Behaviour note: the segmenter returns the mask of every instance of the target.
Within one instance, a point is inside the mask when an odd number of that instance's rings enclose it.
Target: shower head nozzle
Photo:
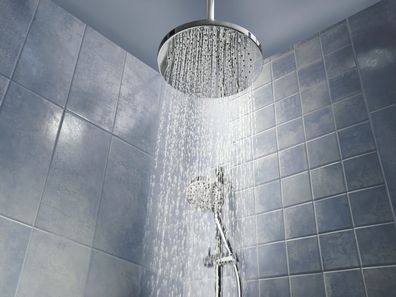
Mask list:
[[[186,197],[188,202],[195,207],[202,210],[207,210],[211,211],[216,212],[220,210],[224,203],[224,193],[222,187],[217,180],[212,179],[207,177],[200,176],[193,179],[188,186],[186,190]]]

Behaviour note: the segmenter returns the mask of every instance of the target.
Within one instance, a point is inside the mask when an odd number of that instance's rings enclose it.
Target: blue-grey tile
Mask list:
[[[325,57],[326,68],[329,79],[340,75],[356,67],[356,65],[352,47],[348,46],[334,52]]]
[[[275,100],[279,100],[292,95],[298,92],[298,85],[296,72],[293,72],[279,79],[274,81],[274,96]]]
[[[339,102],[336,102],[333,106],[336,125],[338,129],[343,128],[348,126],[365,120],[368,118],[366,109],[365,104],[363,98],[361,94],[357,95]]]
[[[356,233],[359,247],[363,265],[368,266],[376,265],[395,264],[396,262],[396,232],[395,225],[392,223],[389,224],[371,227],[360,228],[356,230]]]
[[[307,143],[307,149],[310,168],[313,168],[327,164],[340,160],[339,148],[338,147],[337,135],[334,133],[321,137]]]
[[[323,61],[320,61],[313,64],[299,70],[298,73],[300,85],[301,89],[304,89],[312,87],[317,84],[325,80],[326,80],[325,68],[324,67]]]
[[[321,253],[325,270],[333,270],[346,268],[359,267],[359,261],[356,244],[354,233],[353,231],[344,231],[333,233],[320,235],[320,239]]]
[[[309,114],[304,117],[304,122],[306,131],[306,135],[307,139],[309,139],[323,135],[331,132],[335,130],[335,127],[331,107],[326,107],[322,109]]]
[[[49,102],[37,96],[16,84],[11,84],[3,104],[0,114],[0,143],[7,144],[0,146],[0,207],[1,213],[24,222],[33,224],[50,163],[53,148],[61,116],[61,109]]]
[[[235,205],[237,217],[241,218],[255,214],[255,197],[253,189],[247,189],[249,190],[240,191],[235,193],[235,197],[236,205]]]
[[[10,0],[5,0],[0,2],[0,73],[8,77],[11,77],[12,72],[17,61],[16,60],[25,40],[29,25],[31,22],[39,0],[24,0],[20,1]]]
[[[240,230],[242,239],[242,243],[243,247],[247,247],[255,245],[257,241],[256,234],[256,220],[255,216],[252,216],[241,219],[240,223]]]
[[[352,70],[329,80],[329,84],[332,102],[336,102],[344,98],[352,95],[361,91],[361,86],[358,74],[356,70]]]
[[[270,296],[273,297],[290,297],[290,294],[289,281],[287,277],[282,277],[284,278],[277,278],[260,280],[260,297]]]
[[[258,274],[257,250],[257,248],[255,247],[251,247],[253,248],[242,249],[240,252],[239,256],[241,263],[241,270],[245,273],[245,277],[248,279],[253,279],[257,278]]]
[[[272,103],[273,103],[273,89],[272,84],[268,84],[264,86],[259,88],[254,91],[254,100],[255,108],[258,109],[266,106]]]
[[[323,49],[324,54],[327,54],[345,46],[351,43],[350,42],[350,41],[348,29],[346,21],[343,21],[333,26],[321,33],[321,41]]]
[[[322,58],[321,48],[319,38],[318,36],[316,36],[297,44],[295,47],[295,49],[297,64],[300,67],[314,62]]]
[[[285,219],[286,238],[293,238],[311,235],[316,233],[316,228],[314,214],[313,203],[308,204],[300,205],[284,209]]]
[[[85,25],[66,11],[49,0],[40,1],[38,9],[20,58],[17,65],[14,76],[15,80],[37,93],[61,105],[65,104],[68,95],[71,82],[83,35]]]
[[[254,185],[255,177],[255,172],[253,168],[253,162],[248,162],[243,163],[237,167],[233,168],[231,172],[232,177],[231,177],[234,189],[237,190],[241,190],[252,187]],[[271,174],[271,172],[269,172],[265,174]]]
[[[275,118],[274,105],[269,105],[271,106],[264,107],[264,108],[257,111],[256,110],[255,119],[255,123],[256,133],[260,132],[275,126]]]
[[[280,276],[287,275],[288,271],[287,267],[286,250],[285,243],[281,242],[282,243],[275,243],[262,246],[258,246],[258,256],[259,272],[259,276],[262,277]]]
[[[2,76],[0,76],[0,106],[1,106],[3,99],[3,98],[5,94],[9,84],[9,80]]]
[[[388,182],[388,186],[393,204],[396,211],[396,158],[394,157],[396,154],[396,106],[389,108],[373,113],[372,117],[374,129],[374,134],[377,142],[379,154],[382,161],[385,176]]]
[[[255,158],[261,157],[273,153],[277,151],[277,144],[276,131],[275,129],[271,129],[260,133],[255,135],[253,139],[254,155]]]
[[[105,168],[107,155],[110,143],[110,135],[90,124],[67,113],[63,121],[62,127],[41,203],[36,223],[38,227],[88,245],[92,244],[95,228],[96,220]]]
[[[339,163],[319,168],[311,171],[311,176],[313,192],[314,199],[335,195],[346,191],[346,187],[344,181],[344,177],[342,167],[340,163]]]
[[[2,264],[0,267],[0,295],[6,297],[10,297],[14,296],[23,262],[30,234],[30,228],[3,218],[0,218],[0,261]]]
[[[344,166],[348,189],[351,190],[377,185],[383,183],[383,179],[381,170],[377,155],[378,154],[374,152],[369,154],[344,161]]]
[[[357,226],[367,225],[386,222],[392,221],[393,217],[392,216],[391,207],[389,203],[388,196],[384,186],[376,188],[368,189],[352,193],[349,194],[352,213],[354,221]]]
[[[294,52],[292,50],[292,52],[285,55],[277,59],[272,61],[272,65],[273,79],[276,79],[281,77],[296,69],[296,64],[294,56]]]
[[[396,267],[384,267],[382,268],[369,268],[363,270],[364,278],[367,290],[368,297],[392,297],[396,289]]]
[[[305,140],[303,123],[301,118],[297,119],[296,119],[284,124],[277,127],[278,139],[279,149],[283,149],[303,142]]]
[[[316,201],[315,204],[317,220],[318,228],[319,232],[325,232],[343,229],[350,228],[352,227],[352,221],[349,208],[348,200],[346,195],[342,195],[337,197]]]
[[[276,118],[278,124],[281,123],[294,119],[301,116],[302,113],[300,97],[298,94],[295,95],[287,98],[280,101],[279,101],[275,104]]]
[[[136,295],[140,288],[140,282],[141,268],[134,264],[97,251],[93,251],[91,258],[87,282],[84,297],[105,297],[110,296],[119,297]]]
[[[289,262],[290,274],[305,273],[312,272],[316,272],[321,270],[320,256],[317,237],[313,237],[295,240],[289,241],[287,243],[287,249]]]
[[[257,216],[257,243],[266,243],[276,241],[284,240],[285,238],[284,230],[283,213],[282,209],[275,211],[263,214]]]
[[[151,164],[151,159],[147,156],[125,143],[113,137],[107,168],[103,191],[102,199],[99,211],[93,246],[97,248],[115,255],[141,264],[142,258],[143,238],[144,236],[147,198]]]
[[[49,297],[53,296],[66,297],[74,296],[79,297],[84,297],[84,288],[87,277],[91,250],[88,248],[56,236],[40,231],[33,231],[28,250],[23,271],[20,277],[18,289],[15,297],[35,296]]]
[[[305,145],[303,144],[298,146],[290,148],[280,152],[279,155],[280,176],[283,177],[295,174],[305,170],[308,168],[307,161]]]
[[[92,122],[108,130],[112,130],[115,115],[125,57],[125,51],[92,29],[88,27],[85,34],[79,59],[77,63],[75,76],[71,87],[70,96],[68,103],[68,109],[69,109]],[[121,108],[125,108],[124,104]]]
[[[364,123],[359,125],[347,128],[345,130],[339,131],[338,136],[339,136],[341,152],[343,158],[347,158],[367,152],[375,150],[375,144],[369,123]]]
[[[331,104],[330,97],[328,89],[327,82],[323,82],[301,92],[301,98],[302,110],[303,114],[305,114],[325,106],[327,106]]]
[[[263,65],[263,67],[262,71],[259,76],[256,80],[253,85],[254,88],[257,88],[271,82],[272,77],[271,72],[271,63],[267,63]]]
[[[345,271],[326,273],[324,275],[326,291],[328,297],[346,297],[344,296],[353,297],[365,297],[365,291],[362,276],[360,270],[352,270],[350,271]]]
[[[283,206],[285,207],[305,202],[312,200],[309,176],[308,172],[304,172],[290,177],[283,178],[281,182],[282,188]]]
[[[255,187],[255,205],[256,213],[264,212],[273,210],[278,209],[282,207],[281,193],[280,186],[280,182],[278,180],[268,183]]]
[[[259,159],[256,160],[254,165],[255,169],[254,168],[255,174],[255,183],[256,185],[264,183],[279,178],[279,171],[278,156],[277,154],[273,154],[266,157]]]
[[[246,284],[245,288],[241,288],[243,289],[243,296],[250,297],[259,297],[259,282],[257,281],[247,281]]]
[[[381,2],[357,14],[350,18],[351,34],[355,49],[369,109],[373,110],[396,103],[396,86],[393,79],[396,75],[396,55],[394,50],[396,43],[394,36],[396,31],[395,18],[395,9],[393,1],[381,1]]]
[[[325,293],[324,282],[322,274],[312,274],[308,275],[294,276],[290,278],[290,282],[292,294],[293,297],[325,297]]]

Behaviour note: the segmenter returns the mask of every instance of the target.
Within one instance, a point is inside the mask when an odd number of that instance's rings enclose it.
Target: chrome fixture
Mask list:
[[[214,20],[214,0],[207,0],[207,19],[199,20],[180,25],[172,30],[165,36],[160,44],[157,59],[159,70],[165,81],[174,88],[182,93],[196,97],[211,98],[218,98],[230,96],[241,92],[251,86],[262,70],[263,58],[261,45],[257,38],[248,30],[240,26],[223,21]]]
[[[204,177],[200,176],[193,179],[186,190],[186,198],[189,203],[198,209],[209,211],[213,212],[216,226],[216,250],[214,255],[212,255],[210,249],[207,256],[202,260],[205,267],[215,267],[215,272],[216,282],[215,291],[216,297],[222,297],[222,267],[228,264],[232,265],[234,270],[238,293],[238,297],[242,296],[241,280],[238,266],[238,262],[237,258],[233,252],[230,244],[226,237],[224,227],[221,218],[222,207],[224,203],[225,194],[227,185],[224,178],[224,171],[221,167],[216,170],[216,178]]]

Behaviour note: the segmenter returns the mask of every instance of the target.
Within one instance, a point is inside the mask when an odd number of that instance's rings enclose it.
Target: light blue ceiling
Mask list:
[[[183,23],[205,17],[206,0],[53,0],[77,17],[152,67],[157,69],[156,58],[158,46],[164,35],[173,28]],[[264,54],[268,56],[289,47],[290,45],[332,25],[375,3],[380,0],[217,0],[215,13],[216,19],[229,21],[247,28],[258,37],[263,46]]]

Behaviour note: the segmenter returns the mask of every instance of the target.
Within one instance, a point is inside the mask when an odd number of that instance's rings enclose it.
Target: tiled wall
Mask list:
[[[396,287],[396,236],[395,221],[396,197],[396,1],[383,1],[294,46],[290,50],[267,59],[255,96],[257,109],[254,142],[255,187],[239,193],[238,203],[245,246],[240,253],[247,282],[247,296],[314,297],[395,297]]]
[[[159,108],[159,74],[50,1],[46,0],[0,0],[0,297],[64,296],[68,297],[87,296],[138,296],[145,263],[142,256],[146,203]]]

